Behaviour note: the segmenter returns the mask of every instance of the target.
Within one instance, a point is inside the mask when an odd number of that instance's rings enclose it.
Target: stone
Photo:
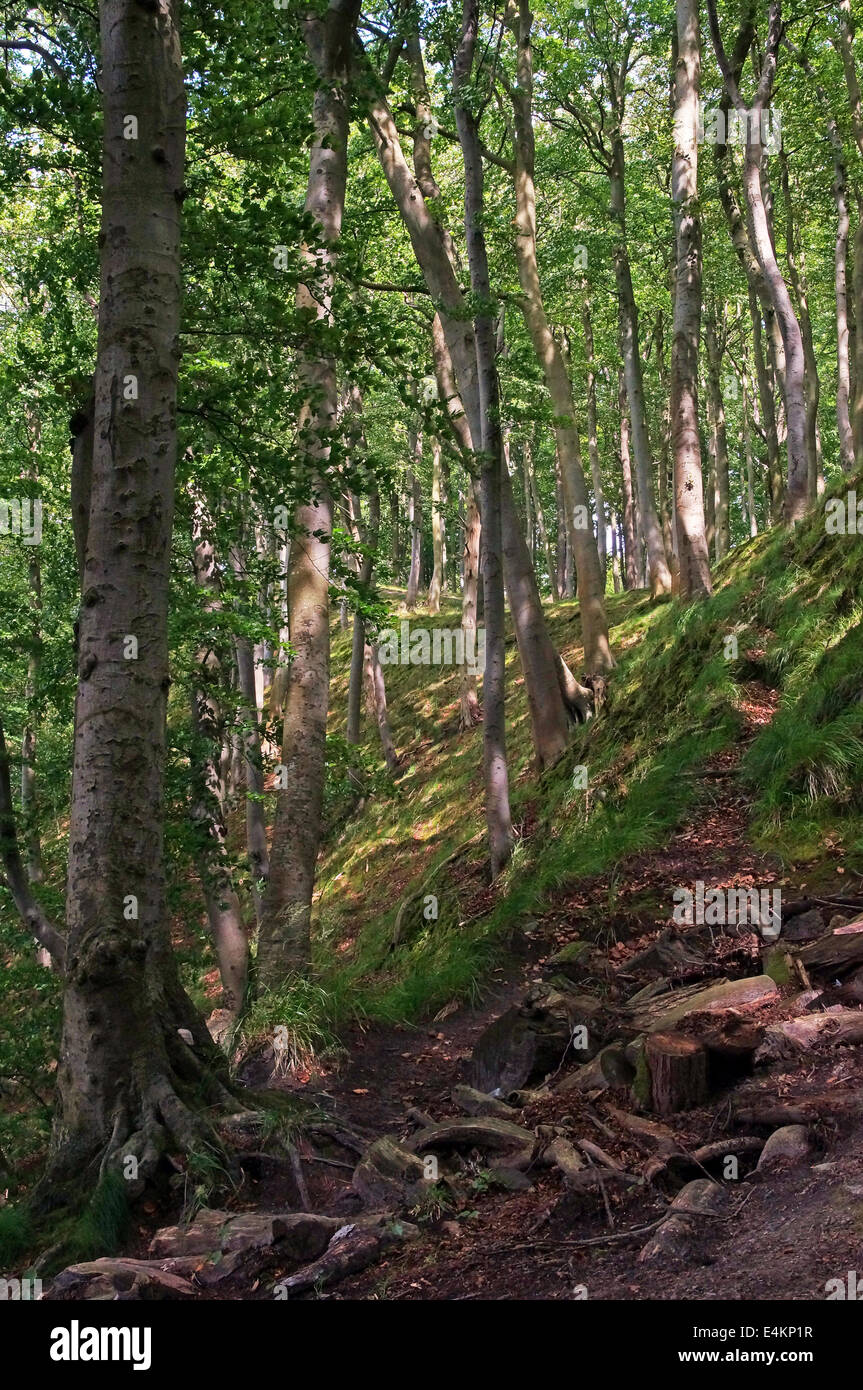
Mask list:
[[[686,1261],[696,1254],[700,1238],[710,1234],[710,1228],[718,1223],[709,1219],[711,1214],[722,1214],[728,1200],[727,1191],[717,1183],[704,1178],[691,1181],[678,1193],[671,1205],[668,1216],[644,1247],[638,1257],[638,1263]],[[696,1216],[688,1215],[689,1212],[704,1212],[707,1219],[701,1220]]]
[[[781,1127],[772,1133],[764,1146],[757,1165],[758,1171],[783,1163],[792,1163],[807,1157],[809,1150],[808,1128],[804,1125],[794,1124]]]
[[[825,933],[825,921],[824,914],[818,907],[799,914],[787,920],[782,926],[781,939],[786,942],[797,943],[805,943],[816,939]]]
[[[566,1076],[556,1089],[561,1092],[574,1090],[582,1093],[592,1091],[602,1091],[631,1085],[634,1077],[633,1069],[627,1060],[622,1048],[616,1045],[608,1045],[593,1060],[583,1065],[576,1071]]]
[[[586,1059],[595,1055],[601,1041],[597,1025],[602,1009],[601,1003],[589,994],[564,992],[547,984],[532,987],[523,1003],[508,1010],[485,1029],[476,1043],[468,1068],[467,1080],[471,1087],[482,1093],[499,1092],[506,1095],[556,1070],[570,1045],[575,1027],[585,1030],[578,1041],[585,1044],[578,1054]]]
[[[192,1298],[196,1292],[189,1280],[163,1268],[155,1261],[120,1258],[102,1258],[73,1265],[64,1270],[52,1281],[51,1294],[55,1298],[93,1301],[129,1301]]]
[[[480,1092],[466,1085],[457,1085],[452,1092],[452,1099],[457,1108],[467,1114],[473,1116],[483,1116],[490,1115],[506,1119],[514,1116],[514,1109],[504,1101],[493,1095]]]
[[[329,1240],[341,1223],[335,1218],[309,1213],[274,1213],[256,1212],[230,1213],[205,1209],[198,1213],[191,1225],[163,1228],[156,1232],[150,1243],[149,1252],[153,1258],[180,1257],[195,1255],[230,1256],[277,1247],[281,1257],[297,1262],[314,1258],[325,1249]]]
[[[409,1149],[390,1136],[384,1136],[372,1144],[363,1156],[354,1171],[352,1187],[370,1209],[398,1207],[415,1201],[425,1179],[423,1162]]]

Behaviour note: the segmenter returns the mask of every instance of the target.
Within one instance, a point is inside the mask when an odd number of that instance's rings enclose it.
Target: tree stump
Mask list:
[[[676,1033],[657,1033],[647,1037],[645,1055],[650,1077],[651,1108],[658,1114],[667,1115],[696,1107],[706,1099],[708,1094],[707,1055],[703,1045],[695,1039]]]

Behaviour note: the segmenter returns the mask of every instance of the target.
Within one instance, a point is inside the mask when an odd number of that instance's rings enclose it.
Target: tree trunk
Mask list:
[[[652,597],[671,592],[671,576],[656,507],[652,477],[653,463],[645,407],[642,366],[638,338],[638,314],[631,277],[626,228],[624,149],[622,137],[616,132],[612,144],[611,185],[611,211],[617,229],[613,253],[618,299],[620,347],[630,415],[632,443],[640,519],[647,552]]]
[[[3,727],[0,722],[0,859],[5,873],[6,885],[26,929],[32,933],[42,951],[47,953],[59,971],[64,971],[66,962],[66,942],[34,896],[19,849],[11,789],[8,755]]]
[[[601,675],[611,670],[615,664],[610,648],[604,602],[604,582],[590,520],[589,498],[584,473],[571,383],[561,348],[548,322],[542,297],[536,246],[536,216],[534,176],[535,146],[533,123],[533,74],[531,48],[532,15],[527,0],[520,0],[516,26],[518,47],[517,86],[510,89],[514,118],[516,216],[515,221],[515,248],[521,291],[521,307],[554,411],[554,428],[569,526],[568,535],[576,571],[586,671]]]
[[[809,467],[806,446],[805,362],[801,331],[788,289],[777,262],[764,195],[762,168],[764,149],[761,136],[761,115],[769,105],[775,73],[777,53],[782,31],[780,0],[770,0],[768,7],[768,33],[757,94],[747,110],[738,91],[737,80],[723,48],[718,22],[716,0],[708,0],[708,11],[715,50],[728,96],[747,123],[744,181],[751,239],[780,330],[785,356],[785,378],[784,397],[787,431],[788,474],[785,502],[785,519],[792,524],[804,516],[807,508]]]
[[[480,511],[473,479],[468,480],[468,504],[464,540],[463,561],[462,626],[465,654],[477,653],[477,608],[481,528]],[[473,727],[480,722],[482,715],[477,689],[477,679],[475,663],[464,662],[462,669],[460,688],[460,702],[459,731],[464,731]]]
[[[501,488],[504,466],[500,419],[500,399],[495,352],[494,321],[487,309],[475,315],[474,328],[481,425],[482,466],[480,476],[481,555],[486,631],[485,667],[483,683],[483,732],[485,800],[491,877],[496,878],[511,856],[513,840],[509,798],[505,719],[505,618],[501,522]],[[490,304],[491,291],[484,231],[484,174],[475,119],[464,101],[464,92],[471,80],[479,19],[478,0],[464,0],[462,40],[452,68],[456,126],[463,154],[465,174],[465,228],[472,292],[481,306]]]
[[[394,775],[398,772],[399,762],[392,736],[388,715],[385,684],[383,672],[379,659],[377,645],[366,643],[364,650],[364,667],[370,707],[376,720],[386,764],[389,772]]]
[[[544,512],[542,507],[533,464],[533,450],[529,440],[524,440],[524,457],[527,483],[533,504],[537,527],[546,562],[552,598],[556,603],[560,596],[557,581],[556,562],[546,525]]]
[[[321,837],[329,683],[329,572],[333,506],[326,475],[330,454],[330,438],[338,417],[337,367],[326,346],[311,336],[298,368],[308,396],[300,417],[300,435],[306,439],[306,473],[315,500],[297,506],[288,580],[288,600],[293,653],[285,702],[282,756],[287,785],[278,794],[270,860],[270,872],[259,939],[258,962],[260,984],[276,990],[294,973],[307,970],[310,962],[310,920],[316,861]],[[307,20],[307,45],[320,82],[314,99],[312,144],[306,210],[318,227],[325,249],[306,253],[310,271],[319,268],[314,280],[297,288],[297,305],[313,320],[312,336],[318,324],[331,331],[335,247],[340,233],[346,187],[350,65],[357,0],[332,0],[324,18]]]
[[[680,595],[689,600],[709,597],[712,591],[704,524],[697,391],[702,282],[702,236],[697,197],[697,116],[700,86],[700,36],[698,0],[677,0],[677,48],[672,186],[676,240],[676,270],[671,371],[671,412]]]
[[[754,477],[754,455],[752,435],[752,415],[753,403],[750,402],[746,360],[744,355],[742,366],[741,378],[743,427],[746,468],[747,512],[750,537],[758,535],[758,527],[756,511]]]
[[[180,985],[169,937],[161,815],[168,675],[167,616],[176,447],[176,405],[180,288],[180,213],[184,175],[185,98],[175,0],[145,7],[130,0],[101,0],[101,95],[104,112],[100,303],[90,500],[86,533],[67,883],[67,976],[58,1078],[58,1106],[48,1170],[36,1196],[39,1207],[78,1203],[103,1169],[135,1155],[140,1183],[154,1171],[165,1148],[175,1152],[213,1136],[197,1108],[227,1096],[218,1079],[219,1055]],[[128,114],[136,115],[138,140],[123,138]],[[192,1032],[192,1047],[177,1034],[179,1026]]]
[[[223,990],[223,1005],[235,1018],[243,1007],[248,973],[249,952],[239,899],[233,885],[227,850],[227,831],[223,811],[219,755],[224,724],[219,693],[223,678],[220,656],[209,640],[197,653],[197,673],[191,701],[193,731],[195,739],[192,761],[192,822],[199,834],[199,869]],[[193,561],[196,583],[202,595],[204,615],[213,614],[220,607],[215,549],[206,534],[203,507],[196,498],[193,526]]]
[[[433,570],[429,588],[429,613],[440,614],[440,603],[444,577],[444,536],[442,506],[443,501],[442,490],[441,444],[438,436],[432,438],[432,484],[431,507],[433,558]]]
[[[28,568],[31,600],[31,615],[25,696],[27,719],[22,733],[21,756],[21,803],[27,874],[30,884],[40,884],[44,877],[41,854],[36,785],[36,734],[42,642],[41,564],[37,556],[31,551]]]
[[[241,697],[240,714],[244,726],[246,842],[256,919],[260,927],[263,902],[263,893],[269,873],[269,855],[263,799],[264,789],[263,755],[255,697],[254,660],[252,645],[248,637],[238,633],[234,639],[237,670],[237,686]],[[234,545],[230,555],[232,567],[238,577],[245,573],[245,564],[239,549]]]
[[[786,256],[790,278],[796,301],[804,350],[806,407],[806,442],[808,466],[808,494],[810,502],[814,502],[824,489],[824,482],[818,419],[820,384],[809,309],[805,267],[805,254],[802,242],[796,238],[788,159],[783,149],[779,156],[786,221]]]
[[[705,339],[707,347],[707,384],[710,406],[713,445],[712,452],[715,477],[715,556],[720,561],[730,550],[730,495],[728,447],[724,403],[721,384],[722,351],[713,307],[705,318]]]
[[[363,674],[366,661],[365,620],[361,611],[354,612],[352,640],[352,651],[349,681],[346,740],[349,744],[356,745],[360,743],[360,717]],[[354,494],[351,499],[350,525],[355,541],[366,546],[360,565],[358,580],[361,596],[367,592],[371,584],[375,554],[378,544],[380,524],[380,502],[378,492],[373,492],[369,499],[369,519],[367,528],[363,526],[360,499]]]
[[[464,297],[450,261],[441,225],[431,215],[404,158],[394,121],[385,100],[375,94],[370,101],[370,122],[380,163],[405,225],[426,284],[438,307],[441,330],[435,352],[436,370],[443,356],[449,362],[447,382],[442,392],[454,433],[462,448],[471,449],[473,440],[481,439],[480,414],[474,334],[464,312]],[[569,711],[562,691],[556,685],[558,657],[550,640],[536,580],[518,522],[508,477],[503,475],[501,499],[505,576],[531,715],[532,735],[540,769],[553,763],[567,747]]]
[[[618,406],[620,421],[619,448],[622,480],[625,578],[624,586],[628,591],[639,588],[640,560],[640,547],[633,490],[630,451],[630,425],[623,369],[619,374]]]
[[[588,364],[587,389],[588,448],[594,497],[597,532],[597,547],[603,590],[607,564],[606,545],[606,518],[598,439],[596,381],[593,329],[589,301],[585,298],[582,311],[582,320]]]
[[[411,540],[411,553],[409,574],[406,595],[406,606],[409,611],[415,609],[421,578],[422,544],[422,492],[419,474],[417,470],[422,456],[422,436],[414,426],[409,431],[409,450],[414,467],[408,471],[407,478],[409,521]]]
[[[854,324],[854,360],[851,420],[856,470],[863,467],[863,201],[857,192],[858,223],[854,241],[853,256]],[[859,152],[863,157],[863,109],[854,53],[855,32],[850,0],[839,0],[838,33],[833,40],[842,61],[853,133]],[[837,259],[840,251],[837,244]]]

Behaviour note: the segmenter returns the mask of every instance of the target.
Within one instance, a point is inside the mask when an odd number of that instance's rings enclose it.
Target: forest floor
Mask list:
[[[863,1152],[859,1127],[827,1119],[812,1128],[813,1147],[806,1160],[765,1173],[743,1173],[729,1215],[706,1222],[693,1259],[638,1265],[638,1253],[646,1237],[631,1242],[625,1233],[651,1225],[668,1207],[662,1188],[639,1188],[636,1195],[571,1208],[560,1172],[536,1168],[528,1191],[500,1191],[476,1181],[476,1189],[423,1223],[423,1235],[320,1296],[348,1299],[573,1299],[626,1299],[823,1298],[826,1281],[856,1267],[863,1258]],[[479,1007],[461,1008],[429,1026],[357,1029],[345,1042],[348,1059],[338,1068],[301,1088],[362,1135],[408,1137],[412,1107],[439,1121],[453,1114],[452,1087],[464,1081],[472,1048],[485,1028],[541,979],[544,962],[568,943],[602,934],[613,969],[625,973],[628,959],[644,951],[670,924],[657,905],[668,902],[669,885],[701,880],[714,887],[776,882],[781,866],[748,842],[749,802],[735,774],[746,744],[775,713],[776,694],[753,681],[744,689],[745,725],[741,742],[704,766],[693,813],[664,847],[642,853],[566,893],[522,937],[520,951],[497,969]],[[775,1079],[775,1095],[803,1096],[863,1084],[863,1058],[853,1046],[786,1066]],[[734,1128],[729,1100],[752,1071],[747,1065],[701,1109],[674,1116],[667,1122],[688,1152]],[[733,938],[719,932],[699,977],[758,975],[762,941],[752,932]],[[594,1139],[601,1108],[555,1091],[518,1114],[519,1122],[534,1126],[560,1121]],[[812,865],[805,883],[783,881],[786,896],[838,892],[846,885],[827,862],[814,889]],[[324,1209],[342,1210],[350,1179],[328,1170],[314,1194]],[[784,997],[760,1012],[760,1026],[786,1013]],[[625,1137],[613,1153],[627,1167],[632,1156]],[[625,1109],[632,1107],[626,1091],[603,1095]],[[608,1244],[578,1245],[601,1237]]]

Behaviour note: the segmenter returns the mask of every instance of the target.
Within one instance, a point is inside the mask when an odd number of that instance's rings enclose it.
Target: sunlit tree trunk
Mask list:
[[[313,106],[313,134],[306,208],[319,232],[324,249],[305,253],[311,279],[297,288],[297,306],[313,319],[308,346],[299,363],[300,380],[309,394],[298,423],[306,441],[304,462],[313,499],[296,507],[288,584],[288,608],[293,652],[285,701],[282,755],[286,784],[278,793],[270,860],[270,872],[259,937],[258,958],[259,981],[264,988],[277,989],[294,973],[307,970],[310,960],[310,921],[316,862],[321,837],[329,683],[329,574],[333,505],[327,476],[331,436],[336,425],[339,405],[335,363],[327,344],[316,346],[315,329],[332,325],[335,246],[340,234],[346,186],[351,48],[359,0],[331,0],[324,17],[306,20],[307,47],[319,80]]]

